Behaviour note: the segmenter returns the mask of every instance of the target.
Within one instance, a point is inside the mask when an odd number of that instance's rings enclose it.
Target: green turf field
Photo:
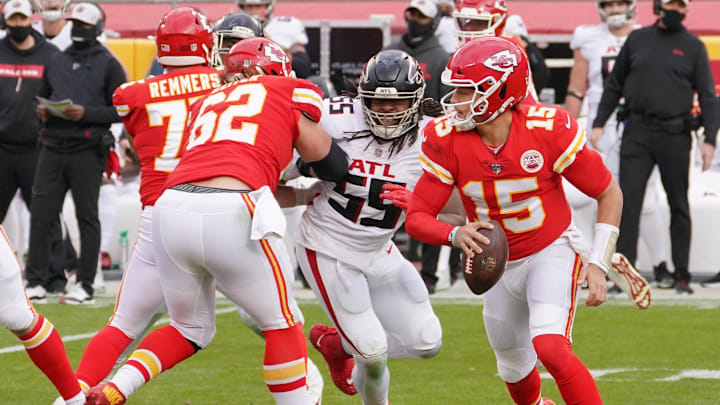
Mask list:
[[[628,305],[606,305],[598,308],[579,307],[574,333],[574,350],[594,373],[602,373],[596,378],[605,404],[719,404],[720,394],[720,310],[713,304],[701,306],[657,305],[644,312]],[[503,384],[496,374],[495,361],[483,329],[480,305],[436,303],[435,309],[443,325],[444,347],[436,358],[428,360],[390,360],[391,382],[390,400],[393,405],[426,404],[512,404]],[[210,347],[154,380],[131,397],[130,404],[273,404],[262,378],[263,342],[241,322],[225,301],[217,305],[226,311],[218,315],[218,333]],[[0,374],[0,404],[50,404],[56,396],[54,388],[32,364],[24,351],[0,353],[4,372]],[[53,321],[63,336],[91,333],[101,329],[113,307],[77,308],[50,304],[37,306],[38,310]],[[324,405],[361,404],[359,396],[349,397],[334,388],[320,355],[310,348],[310,354],[325,375]],[[327,322],[318,304],[305,304],[306,332],[313,323]],[[65,343],[72,363],[76,367],[88,338]],[[543,395],[562,403],[554,382],[543,373]],[[0,349],[18,345],[17,339],[6,330],[0,333]]]

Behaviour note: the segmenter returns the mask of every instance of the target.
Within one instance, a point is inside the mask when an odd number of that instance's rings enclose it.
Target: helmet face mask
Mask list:
[[[610,3],[612,0],[596,0],[601,21],[608,24],[609,28],[616,29],[621,28],[631,22],[635,16],[636,6],[636,1],[634,0],[621,1],[627,5],[624,13],[610,14],[606,9],[606,3]]]
[[[375,55],[368,61],[362,74],[358,88],[358,94],[361,100],[364,118],[372,134],[379,138],[388,140],[397,138],[404,135],[417,126],[418,118],[418,113],[425,89],[425,82],[423,74],[417,61],[405,52],[396,50],[385,50]],[[381,106],[386,104],[388,100],[392,100],[392,108],[385,109]],[[372,108],[374,103],[377,108]]]
[[[224,16],[216,23],[213,32],[214,36],[213,40],[212,65],[216,67],[222,67],[224,59],[230,48],[238,42],[245,39],[256,37],[261,37],[264,35],[262,26],[255,18],[243,12],[236,12]]]
[[[505,4],[505,0],[458,0],[453,16],[456,22],[457,37],[461,43],[477,38],[491,36],[501,36],[507,19],[507,8]]]
[[[265,24],[271,19],[275,4],[275,0],[237,0],[236,3],[239,9],[251,15],[259,21],[260,23]],[[265,6],[264,12],[256,13],[254,9],[260,9],[256,6]],[[250,9],[246,9],[245,6],[250,6]]]
[[[471,130],[478,124],[488,123],[526,97],[529,83],[529,67],[524,51],[512,42],[504,38],[494,37],[479,41],[472,41],[461,45],[452,56],[441,78],[443,84],[458,88],[473,89],[472,97],[466,97],[468,91],[457,89],[445,95],[441,100],[441,104],[451,124],[461,131]],[[453,102],[453,98],[463,100]]]
[[[34,5],[44,21],[50,22],[54,22],[64,18],[69,11],[70,0],[37,0]]]

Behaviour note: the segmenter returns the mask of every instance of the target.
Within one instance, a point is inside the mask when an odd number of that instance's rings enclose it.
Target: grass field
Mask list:
[[[595,375],[605,404],[719,404],[720,397],[720,308],[712,305],[656,305],[644,312],[628,305],[606,305],[599,308],[579,307],[574,333],[574,350]],[[393,405],[428,404],[512,404],[503,384],[496,373],[495,362],[484,332],[480,305],[443,303],[433,305],[443,325],[443,349],[437,357],[429,360],[390,360],[391,384],[390,398]],[[219,309],[226,308],[226,312],[218,314],[218,333],[210,347],[154,380],[131,397],[130,404],[223,404],[256,405],[273,403],[262,379],[263,342],[246,327],[227,302],[219,301]],[[57,395],[54,388],[32,364],[23,350],[7,353],[7,348],[19,344],[14,336],[5,330],[0,336],[0,361],[4,369],[0,376],[0,404],[49,404]],[[104,326],[112,310],[111,305],[89,308],[78,308],[50,304],[37,306],[38,310],[53,321],[63,336],[92,333]],[[310,354],[325,375],[324,405],[361,404],[358,396],[348,397],[334,387],[320,355],[310,347]],[[328,323],[319,305],[309,303],[302,305],[306,319],[306,332],[313,323]],[[84,338],[65,343],[68,354],[75,368],[88,339]],[[562,403],[559,393],[552,380],[543,372],[543,395]]]

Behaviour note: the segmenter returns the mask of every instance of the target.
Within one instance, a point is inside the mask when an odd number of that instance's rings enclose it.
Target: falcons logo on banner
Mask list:
[[[483,63],[483,65],[491,69],[502,72],[512,72],[516,66],[518,66],[517,56],[513,53],[506,49],[494,54],[487,58]]]

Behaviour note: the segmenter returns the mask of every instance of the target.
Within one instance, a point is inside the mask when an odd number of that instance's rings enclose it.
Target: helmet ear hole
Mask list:
[[[503,100],[506,98],[507,84],[504,84],[500,90],[499,95],[500,99],[504,99]]]

